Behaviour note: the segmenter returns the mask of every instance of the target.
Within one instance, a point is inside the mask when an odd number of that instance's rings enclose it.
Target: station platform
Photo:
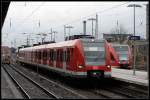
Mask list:
[[[148,76],[147,72],[143,71],[135,71],[135,75],[133,75],[133,70],[126,69],[112,68],[112,78],[119,80],[124,81],[131,83],[134,83],[140,85],[148,86],[149,82],[148,84]]]
[[[1,68],[1,98],[4,99],[14,99],[23,98],[17,89],[15,85],[9,77],[2,67]]]

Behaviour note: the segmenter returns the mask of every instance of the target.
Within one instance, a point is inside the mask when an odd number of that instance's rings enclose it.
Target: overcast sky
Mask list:
[[[40,40],[36,34],[41,33],[50,33],[52,27],[53,31],[57,31],[56,38],[56,42],[64,41],[64,25],[70,25],[75,27],[71,29],[71,34],[78,34],[83,33],[83,20],[86,20],[87,20],[87,30],[87,34],[91,34],[91,21],[89,21],[87,19],[91,18],[95,18],[97,12],[98,16],[98,38],[103,38],[102,32],[103,33],[110,33],[111,30],[117,26],[117,20],[118,22],[118,26],[122,25],[127,31],[129,33],[133,33],[133,8],[131,7],[126,7],[130,4],[136,3],[142,6],[142,8],[136,8],[136,35],[138,35],[145,38],[146,34],[146,6],[143,4],[147,4],[149,2],[11,2],[9,7],[5,21],[2,30],[2,45],[14,46],[14,45],[18,46],[25,43],[28,34],[31,34],[30,38],[34,40],[30,42],[36,43],[35,42]],[[50,40],[50,35],[46,36],[46,40]],[[23,33],[29,33],[27,34],[21,34]],[[40,25],[39,27],[39,23],[40,21]],[[15,44],[13,43],[16,42]]]

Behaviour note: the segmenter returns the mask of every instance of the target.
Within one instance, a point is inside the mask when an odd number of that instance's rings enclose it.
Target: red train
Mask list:
[[[117,44],[113,44],[109,43],[109,47],[111,59],[111,63],[112,67],[117,68],[122,68],[131,69],[132,67],[132,57],[131,53],[132,55],[130,47],[127,45]]]
[[[85,77],[83,78],[92,77],[111,77],[110,54],[108,47],[109,49],[107,41],[103,40],[85,39],[74,39],[76,40],[63,41],[63,42],[47,44],[36,46],[24,48],[22,48],[18,50],[18,54],[17,61],[19,61],[21,63],[25,63],[34,65],[38,65],[38,66],[47,68],[56,72],[61,73],[64,75],[68,75],[74,77]]]

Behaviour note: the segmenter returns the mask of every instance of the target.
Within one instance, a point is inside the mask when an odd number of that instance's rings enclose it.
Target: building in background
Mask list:
[[[123,43],[125,43],[126,44],[128,39],[129,39],[130,36],[133,36],[133,34],[107,34],[103,33],[103,38],[107,40],[109,42]]]

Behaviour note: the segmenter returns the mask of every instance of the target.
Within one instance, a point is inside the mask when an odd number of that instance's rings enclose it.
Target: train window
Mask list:
[[[41,51],[39,51],[39,59],[41,59]]]
[[[53,60],[51,58],[51,50],[48,52],[50,52],[49,55],[49,60]]]
[[[37,51],[35,51],[35,59],[37,59]]]
[[[54,50],[50,50],[50,56],[49,56],[51,61],[55,60],[54,59]]]
[[[89,43],[83,42],[84,50],[85,63],[88,65],[101,65],[105,64],[105,49],[104,42],[92,42],[94,43],[87,42]]]
[[[54,50],[52,50],[52,61],[54,61]]]
[[[46,60],[47,58],[47,51],[45,49],[43,52],[43,59]]]
[[[63,61],[66,61],[66,51],[63,52],[63,58],[64,56]]]
[[[35,51],[33,51],[33,55],[32,55],[34,59],[35,54]]]
[[[57,50],[57,54],[56,61],[59,61],[59,50]]]
[[[38,60],[38,51],[36,51],[36,57]]]
[[[30,58],[34,57],[33,56],[33,52],[31,50],[30,52]]]
[[[70,62],[70,50],[68,48],[67,53],[67,62]]]
[[[25,54],[25,58],[27,58],[27,51]]]
[[[110,57],[111,55],[111,61],[115,61],[114,57],[111,52]]]
[[[60,62],[64,61],[63,60],[63,51],[60,51]]]
[[[53,60],[53,56],[54,56],[53,52],[55,52],[51,49],[49,54],[49,58],[52,62]]]
[[[56,51],[54,51],[54,62],[56,59]]]
[[[35,59],[38,59],[38,55],[37,57],[38,52],[36,50],[35,53]]]
[[[35,60],[37,56],[36,50],[35,53]]]
[[[33,58],[35,58],[35,51],[33,51]]]
[[[128,46],[113,46],[113,48],[114,48],[116,52],[121,52],[126,53],[128,50]]]

